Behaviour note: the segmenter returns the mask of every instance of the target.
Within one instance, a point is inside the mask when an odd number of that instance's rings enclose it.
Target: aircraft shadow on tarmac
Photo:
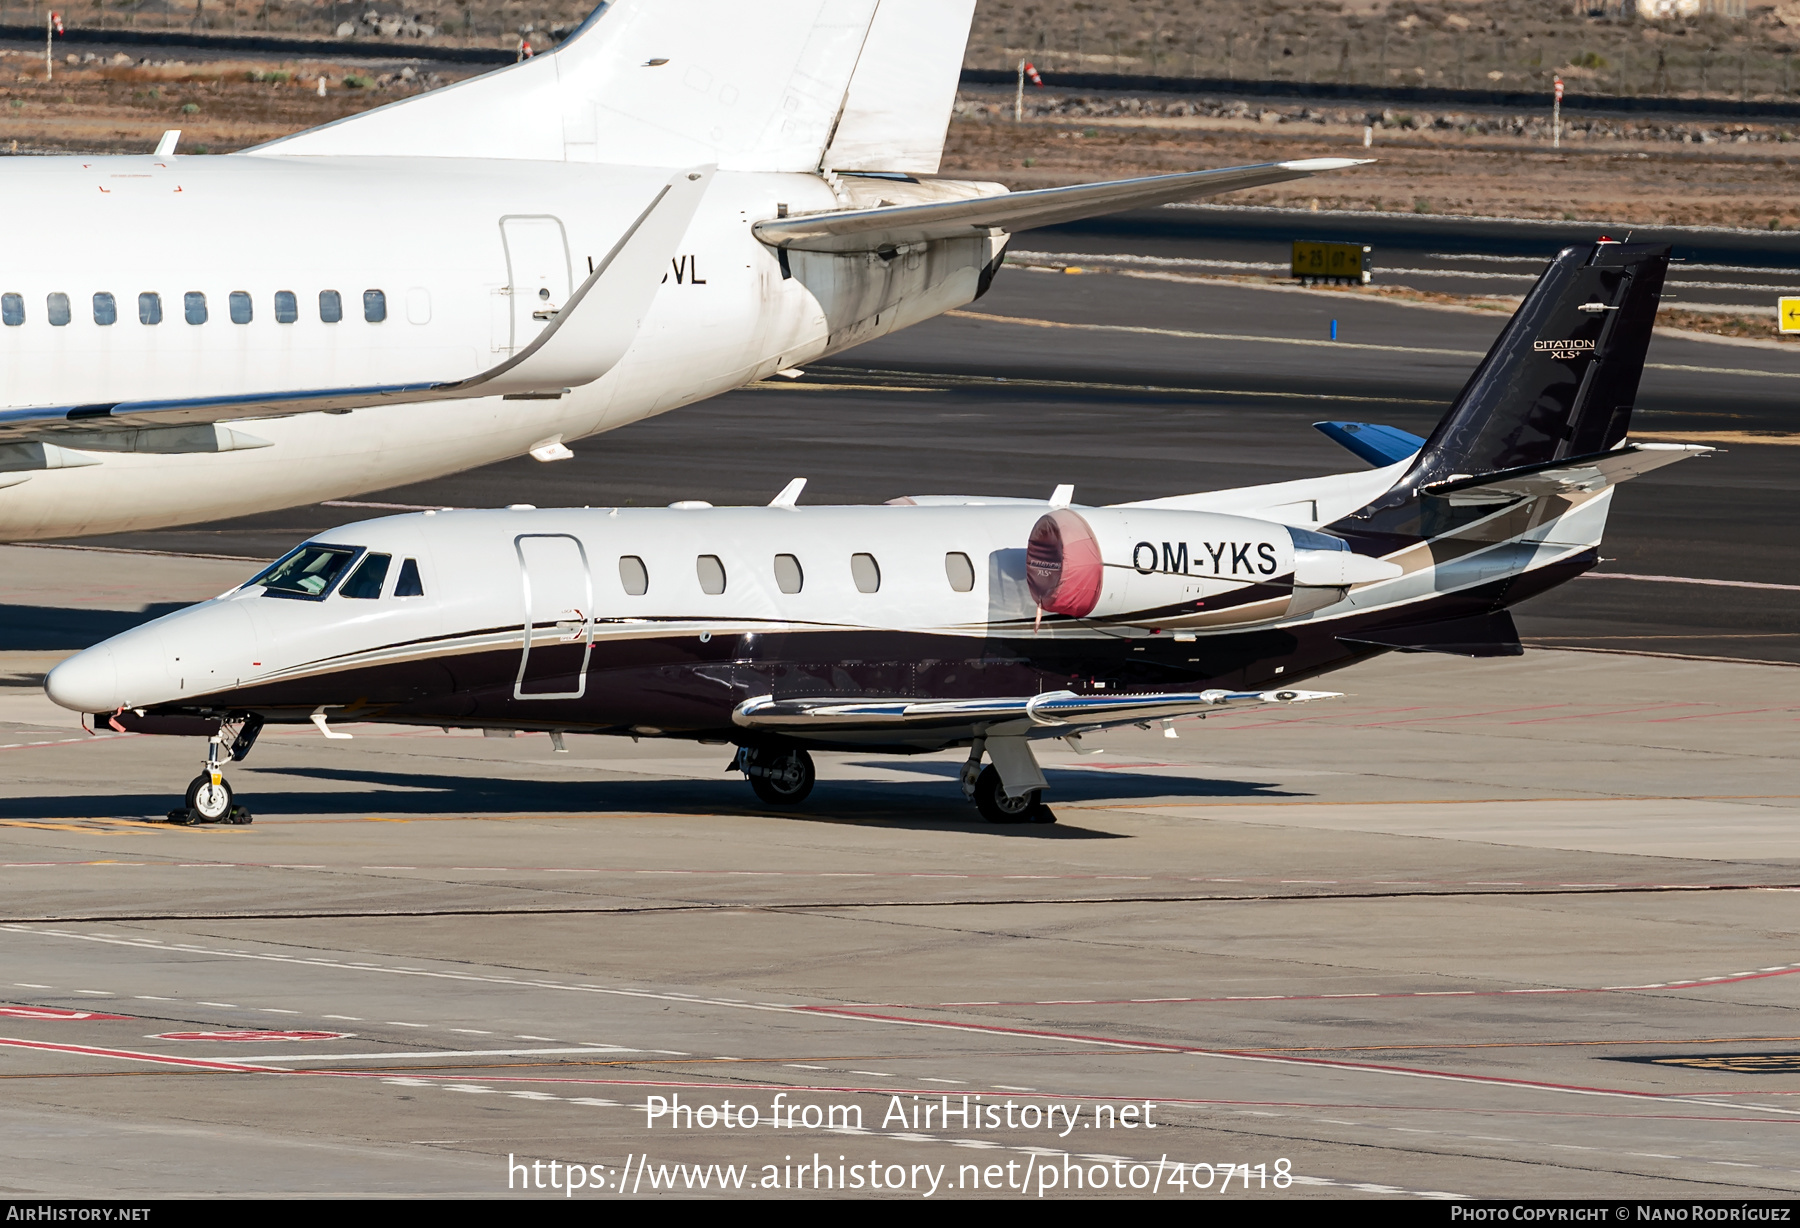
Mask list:
[[[193,604],[186,602],[150,604],[139,611],[12,605],[0,605],[0,651],[52,651],[84,649],[125,631]],[[0,685],[40,685],[37,681],[24,680]]]
[[[541,781],[315,767],[240,768],[234,773],[242,800],[259,816],[334,814],[437,818],[483,815],[554,816],[625,810],[680,816],[706,814],[776,815],[797,821],[874,826],[933,823],[1009,837],[1123,839],[1063,821],[1055,825],[993,825],[980,820],[955,786],[955,764],[908,764],[928,778],[915,782],[824,781],[805,805],[788,811],[758,805],[736,775],[720,779]],[[1134,773],[1130,775],[1049,769],[1052,805],[1120,799],[1251,798],[1297,796],[1268,784]],[[167,793],[116,794],[0,799],[0,819],[43,820],[162,814],[179,801]],[[275,778],[283,776],[344,784],[345,790],[328,792],[282,790]]]

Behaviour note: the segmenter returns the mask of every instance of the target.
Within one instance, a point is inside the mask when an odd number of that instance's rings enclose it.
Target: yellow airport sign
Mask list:
[[[1780,297],[1778,301],[1778,319],[1780,333],[1800,333],[1800,297]]]
[[[1304,281],[1325,281],[1366,284],[1370,281],[1370,246],[1352,243],[1332,243],[1295,240],[1292,244],[1292,277]]]

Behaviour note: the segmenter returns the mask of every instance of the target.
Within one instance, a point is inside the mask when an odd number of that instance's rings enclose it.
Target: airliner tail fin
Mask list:
[[[931,173],[937,170],[974,5],[971,0],[612,0],[555,50],[503,69],[256,148],[256,155],[399,155],[514,159],[677,167],[708,165],[736,171],[870,170]]]

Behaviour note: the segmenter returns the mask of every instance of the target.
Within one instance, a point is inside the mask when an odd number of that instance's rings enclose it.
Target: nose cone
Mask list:
[[[103,644],[78,653],[55,666],[46,677],[45,690],[52,701],[63,707],[80,712],[113,712],[124,702],[121,697],[116,656],[111,646]]]

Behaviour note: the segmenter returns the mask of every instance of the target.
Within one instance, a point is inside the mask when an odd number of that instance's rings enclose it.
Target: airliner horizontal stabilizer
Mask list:
[[[908,244],[985,235],[991,230],[1017,232],[1120,211],[1289,181],[1366,163],[1369,159],[1319,158],[1232,167],[1018,192],[972,199],[811,214],[758,221],[753,230],[762,242],[780,248],[834,252],[881,251]]]

